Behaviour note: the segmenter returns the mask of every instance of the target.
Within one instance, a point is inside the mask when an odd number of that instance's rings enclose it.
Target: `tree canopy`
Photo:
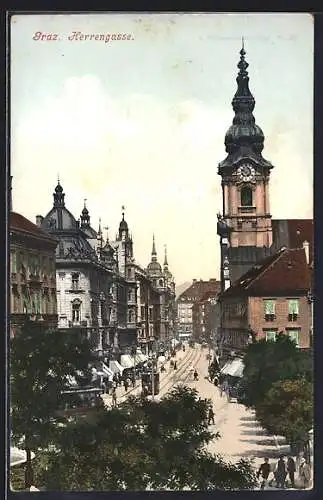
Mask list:
[[[27,451],[27,468],[31,469],[30,456],[30,450],[36,451],[40,447],[45,447],[54,440],[57,432],[57,424],[60,419],[56,413],[61,397],[61,392],[68,384],[68,376],[74,377],[80,385],[87,385],[92,377],[89,366],[92,358],[89,341],[77,330],[64,330],[50,329],[32,321],[28,321],[17,335],[11,340],[10,349],[11,435],[13,443]],[[26,479],[27,484],[32,479]]]
[[[311,383],[313,380],[313,359],[312,352],[307,350],[298,349],[295,344],[287,335],[279,334],[275,341],[267,341],[263,340],[250,344],[247,349],[244,359],[244,366],[245,366],[241,383],[242,401],[246,406],[256,408],[258,404],[262,401],[264,396],[270,389],[274,383],[280,380],[291,380],[304,379]]]
[[[211,401],[199,399],[196,390],[183,386],[177,386],[158,402],[139,397],[130,397],[117,408],[105,409],[98,414],[96,421],[85,421],[71,424],[62,430],[57,451],[47,454],[47,463],[39,479],[48,489],[63,490],[138,490],[161,489],[180,490],[249,489],[255,487],[255,475],[249,462],[242,460],[237,464],[225,463],[223,459],[208,452],[206,446],[214,437],[219,437],[218,433],[210,432],[207,422],[207,413]]]
[[[302,378],[297,380],[285,380],[274,383],[271,389],[266,393],[262,402],[257,405],[256,410],[256,415],[261,425],[271,433],[285,437],[288,443],[292,444],[305,442],[307,439],[308,431],[313,427],[313,384]]]

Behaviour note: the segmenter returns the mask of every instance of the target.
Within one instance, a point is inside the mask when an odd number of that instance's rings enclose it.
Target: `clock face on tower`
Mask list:
[[[255,174],[255,170],[253,166],[249,163],[244,163],[238,168],[237,173],[238,175],[242,181],[247,182],[251,181],[254,178]]]

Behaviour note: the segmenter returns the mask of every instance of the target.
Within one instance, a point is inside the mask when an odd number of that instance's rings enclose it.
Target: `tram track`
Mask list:
[[[184,379],[182,377],[188,367],[193,365],[196,366],[200,360],[202,354],[199,350],[192,349],[190,355],[184,359],[177,371],[174,370],[173,375],[169,377],[165,383],[161,385],[160,390],[159,397],[161,397],[168,392],[170,388],[174,387],[177,383],[185,383],[188,379],[190,375],[190,372],[187,373]]]

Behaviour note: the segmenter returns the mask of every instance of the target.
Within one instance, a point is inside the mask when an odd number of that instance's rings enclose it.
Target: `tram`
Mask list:
[[[104,393],[103,389],[90,386],[85,387],[79,387],[67,388],[61,392],[61,398],[57,413],[62,416],[83,416],[94,410],[95,411],[105,406],[100,395]]]
[[[154,376],[154,395],[155,395],[159,394],[160,388],[160,376],[159,372],[154,372],[153,375],[151,370],[149,371],[143,372],[141,378],[143,392],[144,391],[146,387],[147,395],[152,395],[153,384],[152,383],[152,376]]]

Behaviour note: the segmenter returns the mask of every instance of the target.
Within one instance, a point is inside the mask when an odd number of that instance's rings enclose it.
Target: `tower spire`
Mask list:
[[[164,248],[164,268],[168,268],[167,252],[167,246],[165,243]]]
[[[155,236],[153,233],[152,254],[151,252],[152,260],[153,261],[157,261],[157,255],[155,243]]]

